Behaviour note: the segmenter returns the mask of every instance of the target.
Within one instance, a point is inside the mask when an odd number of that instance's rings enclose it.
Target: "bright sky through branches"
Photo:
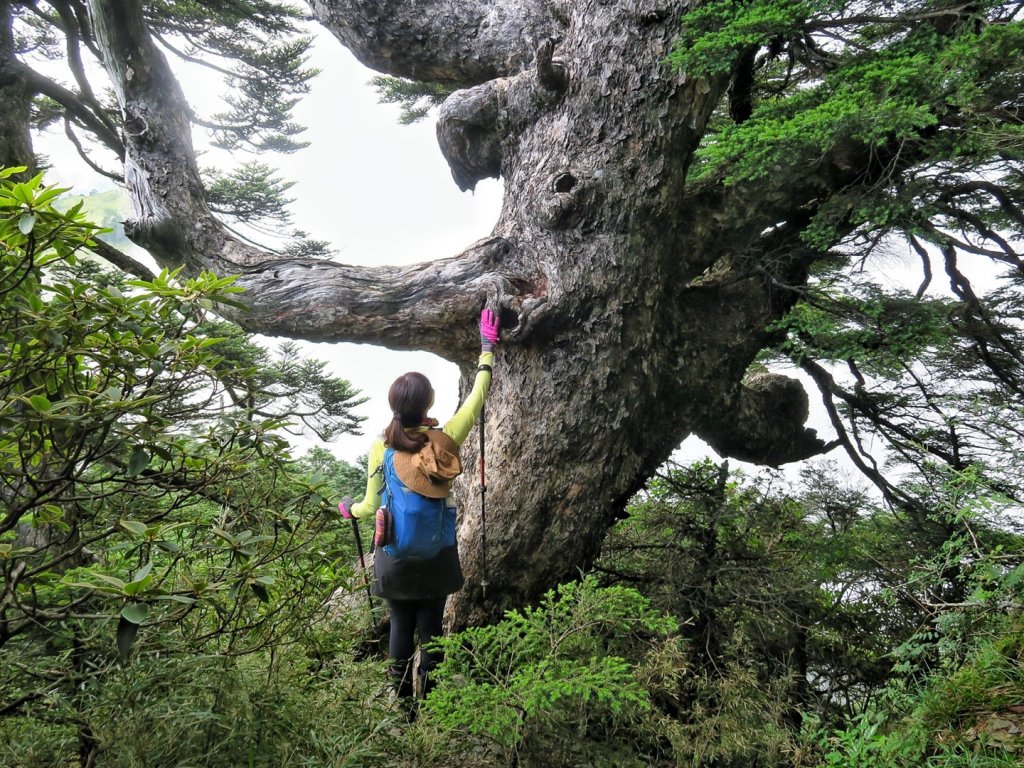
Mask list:
[[[316,239],[328,241],[340,262],[363,265],[398,265],[453,256],[491,232],[502,202],[501,182],[488,180],[479,184],[475,193],[460,193],[437,146],[432,118],[407,127],[398,124],[399,107],[377,103],[377,92],[367,83],[375,73],[364,67],[329,34],[319,29],[310,64],[322,71],[295,112],[295,120],[308,128],[299,138],[311,145],[289,156],[257,157],[237,152],[235,158],[209,147],[205,129],[194,131],[196,147],[206,147],[199,161],[203,167],[258,159],[279,166],[281,176],[297,183],[289,190],[295,226]],[[391,417],[385,394],[391,382],[405,371],[417,370],[431,378],[437,394],[434,415],[444,421],[458,405],[458,372],[454,365],[426,352],[395,352],[368,345],[300,343],[310,355],[329,361],[331,370],[344,377],[371,399],[356,411],[367,417],[364,436],[342,436],[328,446],[338,457],[352,462],[369,448],[369,436],[378,433]],[[60,131],[52,132],[38,142],[37,150],[47,154],[54,168],[48,181],[73,186],[76,193],[109,188],[110,182],[94,174],[81,162]],[[171,59],[192,107],[205,114],[218,111],[221,90],[210,85],[213,73],[200,67],[184,65]],[[295,442],[301,451],[313,443],[303,437]]]

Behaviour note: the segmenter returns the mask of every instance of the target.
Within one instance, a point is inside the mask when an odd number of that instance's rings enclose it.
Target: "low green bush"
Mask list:
[[[635,590],[622,587],[601,588],[592,576],[549,592],[537,607],[507,613],[505,619],[496,625],[468,629],[438,642],[446,657],[435,673],[438,686],[425,701],[424,713],[431,725],[455,737],[476,737],[495,750],[496,760],[547,760],[549,765],[623,765],[637,734],[643,731],[643,720],[655,716],[646,683],[653,685],[659,676],[644,672],[644,659],[672,640],[677,622],[652,609],[649,601]]]

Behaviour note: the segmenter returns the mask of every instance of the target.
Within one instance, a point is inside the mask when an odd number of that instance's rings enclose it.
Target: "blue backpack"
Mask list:
[[[427,497],[410,489],[400,481],[394,467],[394,448],[386,448],[383,461],[383,481],[382,506],[388,510],[391,524],[390,543],[384,546],[384,551],[392,558],[406,560],[427,560],[437,555],[441,549],[456,544],[456,509],[444,498],[437,499]]]

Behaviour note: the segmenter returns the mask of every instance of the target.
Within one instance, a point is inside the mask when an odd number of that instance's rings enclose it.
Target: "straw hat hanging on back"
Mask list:
[[[451,481],[463,471],[458,446],[455,441],[441,430],[431,429],[426,432],[429,441],[416,453],[409,453],[402,451],[395,451],[393,460],[396,474],[403,484],[411,490],[429,498],[444,498],[450,493]]]

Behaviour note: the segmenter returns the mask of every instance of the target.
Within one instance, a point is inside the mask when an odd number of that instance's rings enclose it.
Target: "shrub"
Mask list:
[[[579,582],[566,584],[548,593],[538,607],[508,612],[504,620],[493,626],[468,629],[438,642],[446,657],[435,673],[439,685],[425,702],[425,713],[435,726],[460,734],[483,738],[506,759],[544,755],[551,765],[594,765],[603,756],[615,755],[615,744],[626,744],[641,720],[652,712],[650,697],[641,680],[640,659],[671,637],[676,622],[651,609],[649,601],[633,589],[621,587],[601,588],[592,576]],[[621,764],[619,754],[609,764]]]

